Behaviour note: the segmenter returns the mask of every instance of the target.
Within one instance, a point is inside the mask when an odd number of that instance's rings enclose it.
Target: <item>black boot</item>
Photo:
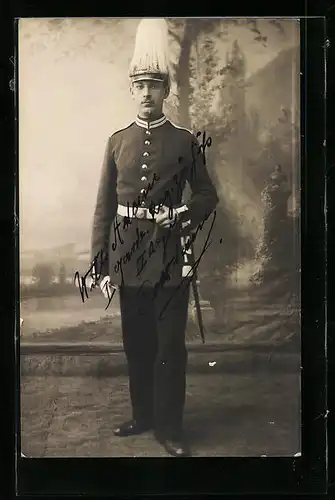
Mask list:
[[[120,437],[124,437],[141,434],[149,430],[153,427],[151,423],[149,422],[140,422],[135,420],[131,420],[122,424],[116,429],[113,431],[116,436]]]
[[[177,457],[187,457],[191,456],[191,451],[189,446],[184,439],[180,436],[166,435],[156,432],[155,435],[157,441],[164,447],[168,454]]]

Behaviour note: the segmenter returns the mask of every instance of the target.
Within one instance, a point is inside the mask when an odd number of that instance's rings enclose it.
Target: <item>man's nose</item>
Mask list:
[[[151,96],[151,88],[149,86],[145,86],[143,90],[143,93],[145,97],[147,97]]]

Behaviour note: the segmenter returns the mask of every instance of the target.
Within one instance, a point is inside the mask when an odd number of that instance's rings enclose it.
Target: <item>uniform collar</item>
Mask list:
[[[135,123],[139,126],[147,129],[156,128],[164,124],[167,120],[166,116],[164,114],[162,117],[156,120],[149,122],[150,121],[146,121],[138,117],[136,118]]]

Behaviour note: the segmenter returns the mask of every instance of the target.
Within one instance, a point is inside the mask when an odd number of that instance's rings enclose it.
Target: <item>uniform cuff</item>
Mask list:
[[[183,206],[177,209],[179,217],[179,218],[182,228],[183,229],[190,225],[191,223],[191,221],[188,207],[185,205],[183,205]]]

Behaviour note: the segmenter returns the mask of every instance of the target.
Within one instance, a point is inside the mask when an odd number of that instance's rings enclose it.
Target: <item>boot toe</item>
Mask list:
[[[156,434],[156,438],[160,444],[164,447],[168,454],[169,454],[176,457],[187,457],[191,456],[191,451],[187,443],[181,439],[171,439],[157,435]]]
[[[122,437],[137,435],[143,433],[149,430],[150,430],[151,426],[150,423],[145,423],[139,422],[135,420],[131,420],[124,423],[117,428],[113,431],[115,436]]]

